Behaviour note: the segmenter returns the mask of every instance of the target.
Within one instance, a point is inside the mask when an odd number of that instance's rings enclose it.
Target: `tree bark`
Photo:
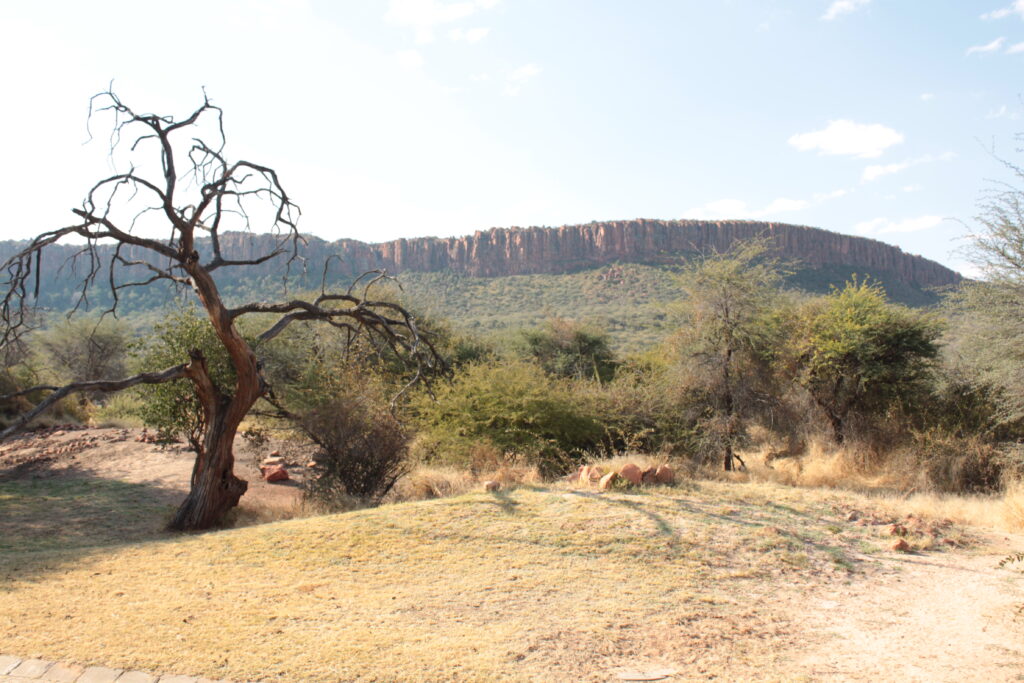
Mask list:
[[[724,471],[734,471],[734,454],[733,450],[734,430],[733,417],[735,409],[731,380],[731,363],[734,350],[730,347],[726,349],[723,366],[724,406],[726,418],[726,443],[724,459]]]
[[[233,474],[233,443],[237,427],[232,428],[221,419],[206,427],[202,452],[198,454],[193,469],[190,492],[178,509],[169,526],[170,530],[183,531],[207,529],[219,523],[230,509],[236,506],[247,489],[247,483]]]

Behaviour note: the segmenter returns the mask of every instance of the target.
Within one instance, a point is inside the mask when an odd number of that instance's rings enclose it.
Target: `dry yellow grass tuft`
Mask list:
[[[81,527],[78,542],[27,547],[18,542],[35,534],[30,517],[4,527],[9,543],[0,559],[0,650],[116,666],[248,680],[607,680],[618,667],[668,666],[698,677],[764,678],[785,673],[784,651],[799,637],[786,609],[805,600],[809,590],[868,567],[861,553],[882,543],[875,531],[841,522],[833,494],[787,488],[769,483],[692,482],[680,487],[604,494],[535,486],[404,504],[191,536],[173,536],[139,529],[135,544],[88,547],[89,528]],[[109,495],[107,516],[90,524],[121,524],[116,495]],[[17,508],[23,489],[8,489],[0,504]]]
[[[906,463],[892,463],[887,467],[869,464],[863,455],[834,445],[812,442],[804,456],[777,460],[766,467],[763,451],[744,454],[750,470],[727,477],[732,481],[767,481],[795,487],[826,488],[860,493],[868,497],[873,505],[894,514],[912,514],[937,519],[946,519],[959,523],[1013,532],[1024,531],[1024,482],[1009,481],[1002,493],[989,495],[945,494],[918,490],[927,487],[921,483],[921,474]]]

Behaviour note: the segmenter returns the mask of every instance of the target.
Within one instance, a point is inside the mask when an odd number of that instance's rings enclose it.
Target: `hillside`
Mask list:
[[[644,219],[547,228],[496,228],[464,237],[403,239],[374,245],[347,239],[330,242],[309,236],[291,265],[284,255],[257,266],[221,270],[218,274],[223,294],[231,301],[268,299],[282,294],[286,276],[291,290],[318,288],[327,263],[327,284],[344,285],[366,270],[381,269],[400,276],[410,301],[474,330],[489,330],[533,324],[549,315],[595,319],[610,329],[621,346],[634,346],[660,337],[667,304],[680,295],[671,275],[696,255],[725,251],[736,241],[764,235],[773,238],[782,257],[795,265],[790,285],[819,294],[856,274],[881,280],[894,300],[914,306],[937,302],[936,289],[957,284],[962,276],[939,264],[875,240],[843,235],[812,227],[748,221],[665,221]],[[73,260],[79,248],[74,245],[57,245],[45,252],[39,293],[42,306],[61,311],[73,305],[76,279],[84,264]],[[274,236],[230,233],[221,237],[228,258],[250,258],[273,249]],[[151,287],[123,290],[122,310],[139,313],[159,308],[169,300],[167,288]],[[0,241],[0,260],[7,260],[24,242]],[[109,305],[109,294],[98,286],[90,296],[93,307]],[[113,247],[101,247],[101,262],[108,265]],[[128,260],[146,257],[126,247],[121,254]],[[119,268],[117,277],[123,281],[132,273]]]

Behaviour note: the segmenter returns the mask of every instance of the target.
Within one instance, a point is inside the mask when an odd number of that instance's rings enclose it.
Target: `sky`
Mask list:
[[[203,89],[224,111],[228,156],[272,166],[302,209],[301,230],[331,240],[345,237],[374,242],[406,237],[463,235],[492,227],[572,224],[638,218],[754,219],[802,224],[881,240],[971,274],[964,252],[981,192],[996,182],[1014,180],[999,159],[1024,164],[1016,135],[1024,130],[1024,0],[363,0],[46,1],[0,0],[0,91],[6,93],[0,115],[5,163],[0,164],[1,239],[20,239],[69,223],[88,188],[112,167],[100,120],[86,130],[89,97],[110,85],[127,104],[140,111],[185,116],[202,103]]]

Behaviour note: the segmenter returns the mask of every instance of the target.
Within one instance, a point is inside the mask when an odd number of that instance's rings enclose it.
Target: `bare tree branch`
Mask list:
[[[29,411],[19,416],[13,423],[0,433],[1,441],[20,431],[30,422],[65,397],[73,393],[84,392],[114,392],[124,390],[140,384],[154,384],[177,380],[187,377],[188,364],[182,364],[159,372],[143,373],[119,380],[97,380],[74,383],[59,387],[48,385],[41,385],[9,394],[0,396],[0,401],[7,400],[39,391],[53,391],[46,398]]]

